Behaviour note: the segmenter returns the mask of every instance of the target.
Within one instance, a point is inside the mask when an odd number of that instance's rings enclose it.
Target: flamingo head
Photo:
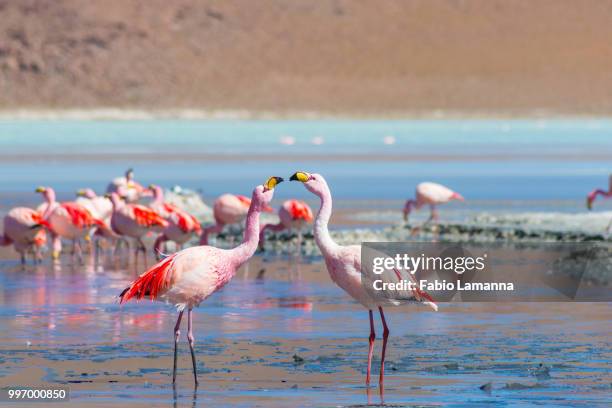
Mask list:
[[[303,183],[307,190],[320,197],[324,194],[328,194],[329,188],[324,178],[320,174],[314,173],[310,173],[299,171],[295,173],[290,177],[290,181],[299,181]]]
[[[411,199],[407,200],[404,206],[402,211],[403,213],[403,219],[406,223],[408,221],[410,212],[411,212],[414,205],[415,205],[415,201]]]
[[[586,206],[588,210],[592,210],[593,206],[593,202],[594,202],[597,196],[598,192],[598,190],[595,190],[591,192],[587,195],[586,204]]]
[[[151,193],[154,198],[157,198],[161,196],[162,194],[162,190],[160,186],[154,184],[150,184],[147,189],[147,191]]]
[[[273,176],[268,179],[263,185],[257,186],[253,192],[252,197],[252,203],[256,206],[255,208],[261,211],[268,211],[272,208],[269,205],[273,197],[274,188],[284,180],[280,177]]]
[[[89,188],[85,188],[87,189],[81,189],[76,192],[77,197],[83,197],[91,199],[95,198],[97,196],[95,192],[91,189]]]
[[[36,188],[35,192],[38,193],[42,194],[45,199],[50,202],[55,200],[55,193],[53,189],[49,187],[40,186]]]

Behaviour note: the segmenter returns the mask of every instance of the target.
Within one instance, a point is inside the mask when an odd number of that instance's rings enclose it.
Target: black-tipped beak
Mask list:
[[[298,173],[297,172],[295,173],[291,176],[289,180],[292,181],[299,181],[298,177],[297,176]]]
[[[264,184],[264,190],[267,191],[272,190],[280,183],[284,181],[282,177],[274,176],[268,179]]]

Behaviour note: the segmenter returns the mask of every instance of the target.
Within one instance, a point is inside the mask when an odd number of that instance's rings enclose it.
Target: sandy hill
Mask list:
[[[234,109],[283,112],[314,111],[330,114],[417,114],[439,110],[471,115],[486,114],[520,115],[537,113],[612,114],[612,1],[514,0],[311,0],[198,0],[0,0],[0,109],[33,108],[93,108],[100,107]]]

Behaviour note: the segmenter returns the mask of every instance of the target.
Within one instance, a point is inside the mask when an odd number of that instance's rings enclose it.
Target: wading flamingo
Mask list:
[[[424,205],[430,205],[431,215],[427,222],[438,220],[438,212],[436,206],[454,200],[464,201],[464,198],[459,194],[444,186],[443,185],[431,182],[424,182],[417,185],[416,190],[416,198],[407,200],[403,209],[403,215],[404,221],[408,221],[408,218],[411,211],[420,209]]]
[[[277,232],[287,229],[291,230],[295,229],[298,233],[298,248],[300,248],[302,228],[307,223],[313,222],[313,213],[310,207],[303,201],[294,199],[284,201],[278,211],[278,215],[280,220],[277,224],[267,223],[261,228],[259,240],[260,247],[263,248],[265,241],[265,232],[268,230]]]
[[[61,251],[61,238],[72,240],[73,244],[73,248],[72,253],[82,257],[82,251],[80,240],[87,237],[92,228],[97,227],[104,227],[104,222],[96,218],[84,207],[74,202],[57,202],[55,193],[53,189],[49,187],[38,187],[35,191],[42,194],[47,204],[45,210],[42,216],[50,225],[50,229],[53,241],[52,244],[52,255],[53,259],[57,259]]]
[[[371,364],[375,337],[373,310],[377,308],[381,317],[383,328],[383,339],[379,383],[382,389],[384,381],[384,366],[386,349],[389,332],[383,310],[383,306],[394,306],[401,303],[392,299],[382,298],[376,298],[362,286],[361,261],[361,245],[340,246],[332,239],[328,229],[328,223],[332,213],[332,198],[330,190],[324,178],[319,174],[311,174],[304,172],[297,172],[291,176],[289,180],[302,182],[308,191],[320,198],[320,208],[314,223],[314,235],[316,243],[324,257],[327,269],[332,280],[341,288],[367,309],[369,313],[370,327],[368,362],[366,378],[366,386],[370,383]],[[430,296],[424,292],[417,289],[413,293],[413,298],[409,301],[417,301],[427,305],[437,311],[437,307]],[[398,280],[404,279],[400,272],[396,270]],[[405,279],[411,279],[408,275]]]
[[[46,232],[43,227],[51,228],[49,223],[43,219],[41,214],[35,210],[24,207],[17,207],[12,209],[4,216],[3,223],[3,233],[0,237],[0,246],[7,246],[13,244],[14,248],[20,255],[22,264],[26,263],[26,252],[31,251],[35,262],[42,261],[40,249],[46,242]]]
[[[172,241],[176,243],[179,250],[195,234],[199,236],[202,232],[202,230],[198,220],[192,215],[167,202],[164,202],[164,194],[162,188],[156,185],[150,185],[149,188],[153,193],[154,200],[148,206],[161,215],[169,224],[162,232],[155,241],[154,250],[157,255],[162,254],[162,246],[165,242]]]
[[[606,191],[602,189],[596,189],[590,192],[587,196],[587,206],[588,210],[592,210],[593,204],[593,203],[599,195],[600,196],[605,199],[610,198],[612,197],[612,173],[609,178],[609,183],[608,190]]]
[[[111,227],[111,219],[113,208],[111,200],[109,198],[102,196],[98,196],[92,189],[86,188],[77,191],[77,198],[75,202],[89,210],[92,215],[104,223],[104,227],[99,227],[94,230],[94,234],[96,247],[97,252],[99,249],[99,238],[105,239],[116,249],[121,236],[114,232]]]
[[[198,383],[194,345],[195,340],[192,329],[192,309],[230,281],[238,268],[250,259],[257,249],[259,232],[259,215],[272,199],[274,187],[284,179],[278,177],[270,177],[265,184],[254,188],[247,216],[246,227],[242,244],[232,249],[221,249],[209,246],[191,247],[168,256],[144,273],[120,294],[121,304],[133,298],[140,299],[146,296],[153,300],[166,301],[176,306],[179,314],[174,329],[174,348],[173,385],[176,381],[177,361],[177,349],[180,333],[180,325],[184,310],[187,309],[188,331],[187,337],[191,353],[194,379],[196,387]]]
[[[126,171],[124,176],[115,178],[108,184],[106,192],[109,194],[114,192],[119,194],[124,197],[125,200],[130,203],[137,202],[141,197],[150,196],[151,192],[140,184],[134,180],[134,170],[131,168]]]
[[[113,210],[111,218],[111,228],[117,234],[124,236],[133,238],[136,242],[135,249],[135,255],[138,256],[138,251],[142,251],[146,261],[146,247],[141,238],[150,231],[160,232],[170,224],[159,214],[153,210],[143,205],[126,203],[121,199],[118,193],[113,192],[109,195],[113,206]]]
[[[97,218],[103,220],[109,219],[112,214],[112,202],[107,197],[99,196],[90,188],[78,190],[76,194],[77,196],[75,202],[89,210],[92,215]]]
[[[208,245],[208,235],[211,233],[220,233],[226,225],[237,224],[241,223],[246,217],[251,201],[247,196],[228,194],[223,194],[216,199],[213,206],[213,215],[216,223],[204,228],[201,235],[200,240],[200,245]],[[273,212],[272,208],[266,205],[262,211],[269,212]]]

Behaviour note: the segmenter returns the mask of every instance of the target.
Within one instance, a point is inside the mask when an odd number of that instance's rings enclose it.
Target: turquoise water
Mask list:
[[[72,195],[75,189],[87,186],[102,191],[110,179],[121,174],[128,167],[135,167],[137,178],[144,184],[153,182],[166,186],[177,184],[201,190],[208,199],[227,191],[248,194],[254,185],[272,174],[288,176],[298,169],[324,174],[331,186],[335,197],[349,199],[403,199],[412,194],[417,183],[426,180],[440,182],[460,192],[468,199],[489,200],[576,200],[576,210],[582,209],[585,194],[594,188],[606,186],[608,174],[612,173],[612,120],[591,120],[487,121],[195,121],[0,121],[0,173],[7,175],[0,180],[0,194],[23,193],[15,200],[27,201],[28,194],[39,184],[53,185],[60,194]],[[289,196],[306,197],[304,189],[287,184],[282,188]],[[282,137],[292,137],[294,145],[286,145],[279,143]],[[315,137],[323,138],[323,145],[312,144]],[[384,144],[385,137],[394,137],[393,144]]]
[[[172,151],[227,152],[238,153],[274,152],[283,153],[310,152],[318,154],[337,153],[380,153],[443,152],[484,154],[491,151],[537,153],[568,152],[578,154],[606,151],[612,154],[612,120],[591,119],[585,120],[450,120],[377,121],[359,120],[276,121],[194,120],[104,121],[0,121],[0,151],[16,152],[25,150],[66,151],[126,152]],[[295,139],[294,146],[284,146],[278,142],[286,135]],[[395,144],[384,145],[384,137],[395,137]],[[323,145],[312,144],[315,137],[323,138]]]

